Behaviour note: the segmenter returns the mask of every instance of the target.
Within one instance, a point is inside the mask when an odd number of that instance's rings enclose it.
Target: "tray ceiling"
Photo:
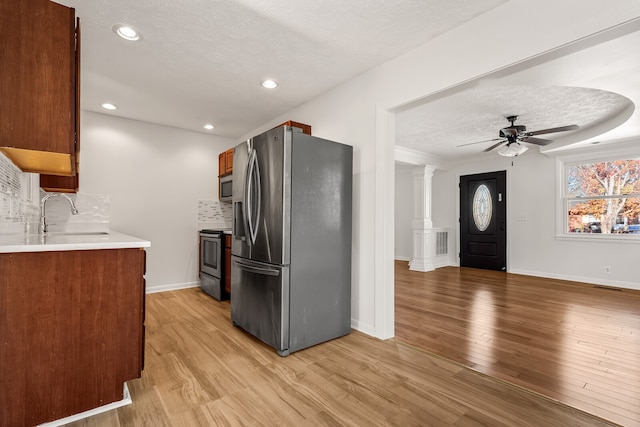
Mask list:
[[[573,124],[580,125],[580,130],[539,136],[555,141],[546,147],[528,146],[544,152],[581,148],[593,143],[612,143],[628,141],[640,135],[640,69],[640,32],[634,32],[545,62],[537,59],[538,64],[529,66],[525,63],[453,89],[445,94],[421,99],[399,111],[396,117],[396,142],[398,146],[430,154],[444,161],[460,160],[480,155],[495,155],[495,152],[483,153],[492,143],[483,143],[462,147],[456,146],[472,142],[498,138],[499,129],[508,126],[506,116],[519,115],[517,124],[526,125],[528,131]]]

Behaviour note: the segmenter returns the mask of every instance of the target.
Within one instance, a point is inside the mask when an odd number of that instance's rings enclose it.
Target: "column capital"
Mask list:
[[[432,177],[434,172],[437,168],[435,166],[427,165],[421,165],[421,166],[414,168],[412,171],[413,176],[416,177],[422,176],[425,178],[430,178]]]

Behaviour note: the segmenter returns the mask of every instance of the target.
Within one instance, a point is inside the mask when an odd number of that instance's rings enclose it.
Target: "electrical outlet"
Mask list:
[[[607,274],[611,274],[611,267],[607,266],[605,266],[604,269],[604,273]]]

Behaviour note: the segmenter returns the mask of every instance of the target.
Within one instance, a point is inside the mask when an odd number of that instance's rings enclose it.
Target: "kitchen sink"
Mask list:
[[[80,243],[87,243],[103,241],[109,238],[109,232],[60,232],[58,233],[47,233],[43,235],[40,235],[41,242],[47,244],[62,244],[71,243],[75,244]]]
[[[75,231],[71,232],[61,232],[47,233],[48,236],[58,235],[67,236],[72,236],[76,235],[80,236],[99,235],[105,235],[109,234],[109,232],[103,231],[94,232],[88,231]]]

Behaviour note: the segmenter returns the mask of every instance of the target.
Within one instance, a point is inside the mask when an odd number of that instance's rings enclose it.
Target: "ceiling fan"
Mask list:
[[[525,125],[515,125],[518,115],[505,117],[510,122],[510,126],[500,129],[498,138],[459,145],[456,147],[461,147],[485,142],[500,141],[482,151],[488,152],[493,150],[503,144],[507,143],[496,152],[501,155],[509,157],[513,157],[523,153],[529,148],[520,143],[522,142],[530,143],[535,145],[546,146],[554,141],[533,137],[536,135],[547,134],[575,130],[580,127],[576,125],[570,125],[527,132]]]

